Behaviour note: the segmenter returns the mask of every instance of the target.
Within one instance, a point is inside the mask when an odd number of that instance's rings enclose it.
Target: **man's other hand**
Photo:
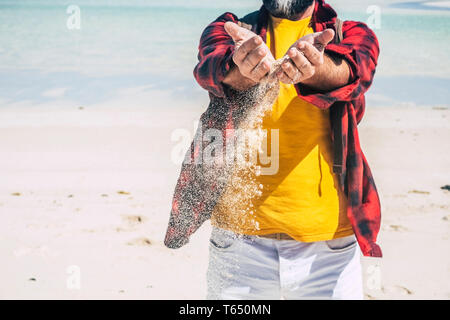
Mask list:
[[[279,80],[284,83],[291,84],[296,84],[304,81],[314,76],[319,68],[324,64],[324,51],[325,47],[334,37],[334,32],[331,28],[326,30],[307,35],[301,38],[297,41],[288,49],[287,54],[290,58],[290,59],[282,64],[282,70],[277,73]]]

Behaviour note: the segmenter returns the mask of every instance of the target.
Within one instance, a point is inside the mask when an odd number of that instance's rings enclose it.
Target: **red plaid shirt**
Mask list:
[[[351,69],[351,82],[347,85],[329,92],[319,92],[300,84],[296,85],[299,97],[322,109],[330,108],[330,119],[334,152],[333,171],[340,176],[340,186],[348,197],[347,214],[362,252],[364,256],[382,257],[381,250],[376,241],[381,219],[379,198],[371,171],[360,146],[357,125],[364,114],[365,104],[364,94],[371,85],[375,71],[379,50],[378,42],[376,36],[363,22],[345,21],[342,28],[344,38],[339,44],[331,43],[326,46],[325,53],[345,58]],[[233,13],[225,13],[209,25],[202,34],[199,47],[199,62],[195,68],[194,75],[199,84],[210,93],[211,104],[221,99],[227,99],[227,91],[222,82],[233,63],[234,42],[223,28],[226,21],[238,22],[238,18]],[[216,201],[208,202],[206,193],[210,194],[210,190],[194,196],[200,178],[195,176],[192,165],[183,165],[175,191],[170,219],[165,241],[166,246],[173,248],[181,246],[187,242],[190,235],[209,217]],[[334,29],[337,13],[323,0],[317,0],[311,22],[315,32],[330,28]],[[264,6],[258,11],[250,14],[240,20],[252,26],[252,30],[265,40],[269,16]],[[207,125],[212,126],[222,123],[222,127],[230,128],[230,124],[224,124],[222,119],[214,119],[214,114],[207,111],[202,116],[202,121],[206,121]],[[192,160],[196,157],[193,144],[190,151]],[[189,206],[179,209],[186,201],[189,197]]]

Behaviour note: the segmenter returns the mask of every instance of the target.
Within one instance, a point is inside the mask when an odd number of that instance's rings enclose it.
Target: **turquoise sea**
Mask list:
[[[207,95],[194,81],[192,71],[196,62],[199,37],[206,25],[224,12],[229,11],[241,16],[259,8],[262,2],[258,0],[218,0],[214,1],[198,0],[183,1],[141,0],[0,0],[0,106],[14,105],[25,101],[29,104],[41,104],[57,99],[67,101],[76,105],[87,105],[113,100],[121,89],[142,87],[167,91],[176,96],[188,99],[195,99]],[[419,105],[450,106],[450,12],[448,4],[440,7],[428,6],[423,1],[347,0],[329,0],[342,18],[373,23],[374,16],[379,12],[378,25],[373,25],[380,42],[381,52],[375,81],[367,97],[368,105]],[[66,12],[71,4],[80,9],[80,29],[69,29],[66,22],[74,12]]]

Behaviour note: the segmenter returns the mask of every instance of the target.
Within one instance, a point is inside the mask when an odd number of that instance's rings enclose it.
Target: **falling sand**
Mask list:
[[[226,164],[227,169],[225,174],[228,178],[222,195],[213,212],[212,219],[214,223],[219,225],[223,228],[235,231],[238,234],[242,234],[249,229],[260,229],[255,217],[255,211],[251,200],[261,196],[263,186],[258,182],[257,178],[261,173],[261,168],[257,161],[257,156],[264,153],[263,147],[267,142],[267,134],[262,126],[264,117],[270,112],[279,92],[279,82],[276,74],[280,69],[282,63],[290,58],[286,56],[274,62],[270,72],[257,86],[246,92],[239,103],[244,112],[239,117],[233,137],[227,137],[227,140],[232,139],[236,142],[235,151],[235,157],[231,163]]]
[[[258,154],[262,153],[262,146],[266,136],[262,126],[264,116],[270,112],[272,106],[278,96],[280,86],[276,74],[281,68],[281,64],[290,58],[286,56],[274,62],[268,75],[261,80],[259,84],[245,91],[240,92],[230,89],[230,94],[225,98],[213,98],[207,111],[202,115],[199,128],[190,149],[187,153],[175,191],[165,243],[169,248],[179,248],[188,242],[189,236],[197,230],[213,213],[213,220],[222,224],[226,230],[227,224],[235,230],[237,226],[242,226],[259,228],[254,218],[254,209],[250,201],[262,193],[262,187],[257,181],[257,177],[260,173],[261,169],[256,160]]]

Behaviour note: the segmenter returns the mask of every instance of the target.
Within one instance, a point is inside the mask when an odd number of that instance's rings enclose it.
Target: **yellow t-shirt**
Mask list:
[[[328,240],[354,234],[346,214],[346,198],[339,189],[337,178],[332,171],[332,148],[329,115],[329,111],[321,109],[299,98],[294,85],[280,83],[280,93],[272,108],[272,113],[264,118],[263,126],[269,134],[268,146],[270,146],[270,129],[279,129],[279,168],[277,173],[272,175],[260,175],[257,179],[263,187],[261,196],[252,200],[258,228],[242,226],[234,228],[232,224],[220,224],[213,218],[213,225],[252,235],[275,233],[286,233],[297,240],[307,242]],[[271,22],[266,42],[276,60],[283,57],[294,42],[305,35],[314,32],[309,25],[310,18],[296,21],[271,17]]]

